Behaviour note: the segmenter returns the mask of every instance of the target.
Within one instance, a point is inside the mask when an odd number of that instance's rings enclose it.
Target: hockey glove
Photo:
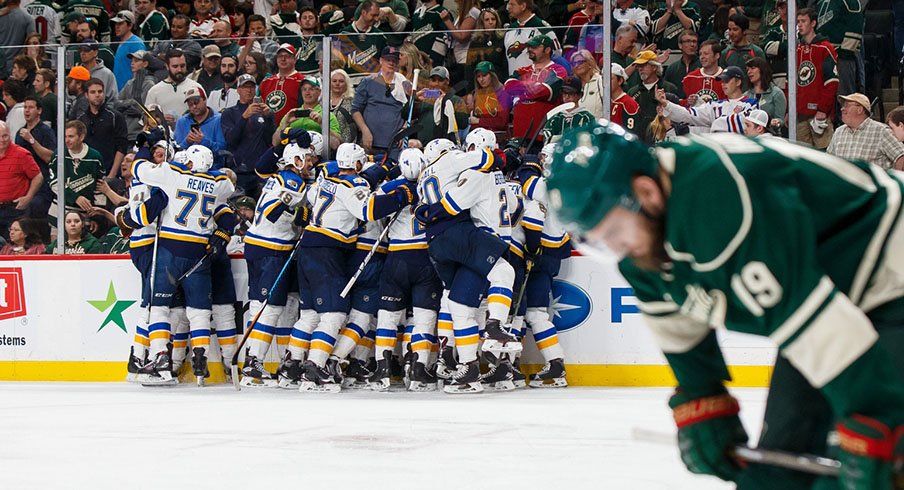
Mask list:
[[[873,418],[855,414],[841,420],[836,426],[840,441],[840,453],[839,458],[842,464],[839,476],[840,487],[845,490],[890,490],[904,488],[904,426],[899,427],[896,431],[892,431],[887,425]]]
[[[155,128],[147,133],[147,142],[149,147],[153,148],[160,141],[165,139],[165,135],[163,129],[159,128]]]
[[[137,148],[141,148],[146,146],[148,142],[148,138],[149,132],[141,132],[137,134],[136,139],[136,146]]]
[[[299,128],[290,128],[286,127],[281,134],[280,144],[284,146],[294,142],[301,148],[309,148],[312,144],[312,140],[310,134],[306,130]]]
[[[206,250],[207,253],[215,257],[226,253],[226,247],[232,237],[227,231],[221,228],[217,228],[209,238]]]
[[[428,225],[432,222],[429,217],[430,211],[430,205],[426,204],[421,204],[414,208],[413,214],[416,220],[426,227]]]
[[[412,181],[409,181],[398,186],[392,193],[394,193],[402,206],[409,205],[416,205],[418,201],[418,195],[416,189],[416,183]]]
[[[134,230],[141,227],[137,222],[136,224],[129,214],[129,209],[126,205],[116,210],[115,219],[116,225],[120,230],[121,236],[128,239]]]
[[[522,162],[522,157],[519,149],[513,148],[505,148],[504,153],[505,161],[504,166],[502,169],[503,173],[509,174],[516,171],[521,166]]]
[[[311,213],[310,209],[305,206],[301,206],[297,211],[293,223],[297,226],[303,228],[307,226],[310,221]]]
[[[681,457],[687,468],[693,473],[713,475],[727,481],[735,481],[742,468],[738,461],[731,456],[733,446],[747,444],[748,436],[739,418],[739,405],[736,399],[730,395],[724,387],[706,394],[700,393],[692,394],[679,387],[669,401],[678,430],[678,441]]]

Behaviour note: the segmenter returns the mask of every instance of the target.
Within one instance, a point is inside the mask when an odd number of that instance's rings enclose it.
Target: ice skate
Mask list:
[[[327,361],[325,366],[326,372],[330,375],[331,379],[331,383],[339,385],[341,387],[344,379],[340,365],[340,360],[336,357],[330,357]]]
[[[126,382],[139,382],[138,376],[138,372],[143,365],[147,363],[147,359],[141,359],[134,355],[134,346],[130,347],[130,352],[129,359],[127,365],[127,373]]]
[[[300,360],[292,359],[290,352],[287,349],[284,359],[277,371],[278,385],[279,388],[290,389],[298,389],[302,373],[302,364]]]
[[[543,388],[567,387],[567,384],[564,363],[563,359],[553,359],[545,364],[543,369],[533,376],[530,382],[530,387]]]
[[[437,377],[426,367],[424,363],[418,362],[414,362],[411,369],[410,376],[410,381],[408,385],[408,391],[417,392],[427,392],[436,391],[437,387]]]
[[[457,370],[453,372],[449,381],[444,384],[443,391],[450,394],[479,393],[484,389],[480,381],[479,362],[475,360],[468,363],[459,365]]]
[[[302,368],[303,372],[299,387],[299,392],[312,393],[338,393],[341,389],[341,385],[333,382],[333,378],[326,368],[317,366],[313,361],[308,360],[303,363]]]
[[[515,389],[513,371],[511,363],[506,359],[490,365],[490,370],[480,378],[481,384],[486,388],[491,388],[497,391],[509,391]]]
[[[482,350],[486,352],[491,352],[497,355],[504,353],[516,353],[522,351],[522,345],[520,341],[505,328],[502,326],[498,320],[489,319],[482,337],[483,343]]]
[[[148,362],[138,370],[137,376],[142,386],[172,386],[178,384],[178,380],[173,376],[171,352],[172,348],[170,343],[167,350],[159,352],[152,361]]]
[[[456,362],[454,354],[454,347],[450,346],[444,346],[441,351],[436,364],[436,375],[439,381],[442,382],[450,379],[452,374],[455,370]]]
[[[206,378],[210,377],[210,374],[204,348],[200,347],[192,348],[192,371],[196,378],[198,386],[204,386]]]
[[[261,360],[251,355],[246,351],[244,366],[241,372],[241,379],[240,384],[242,387],[263,388],[273,388],[277,386],[277,381],[272,374],[266,370]]]
[[[513,383],[516,389],[524,388],[527,387],[527,381],[526,377],[522,372],[520,368],[520,359],[516,359],[512,364]]]
[[[390,384],[390,365],[392,353],[389,351],[384,351],[384,358],[377,361],[377,366],[368,380],[367,388],[373,391],[384,392],[389,390]]]
[[[347,367],[346,366],[345,375],[342,384],[342,388],[364,388],[367,386],[368,378],[372,373],[366,369],[363,361],[352,358]]]

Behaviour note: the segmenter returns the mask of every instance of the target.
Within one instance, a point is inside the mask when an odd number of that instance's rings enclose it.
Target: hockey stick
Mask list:
[[[210,254],[206,254],[200,259],[187,271],[178,278],[176,282],[176,286],[180,285],[180,284],[192,274],[198,270],[207,260]]]
[[[527,283],[534,264],[534,260],[526,259],[525,275],[515,301],[512,305],[511,315],[513,319],[518,316],[518,312],[520,308],[521,303],[526,290]]]
[[[448,122],[447,132],[453,132],[455,136],[455,139],[459,149],[462,147],[457,120],[455,116],[455,110],[451,99],[446,99],[443,108],[443,115],[447,116]]]
[[[529,144],[525,147],[527,152],[531,148],[539,135],[543,130],[548,121],[553,117],[558,114],[577,107],[577,104],[573,102],[566,102],[552,109],[545,115],[536,131],[530,140]]]
[[[348,294],[363,271],[375,253],[381,242],[382,243],[388,234],[389,229],[399,216],[401,211],[402,210],[396,212],[387,224],[382,232],[368,253],[359,265],[354,275],[349,280],[340,294],[340,297],[345,298]]]
[[[411,94],[411,100],[409,106],[409,112],[406,127],[410,129],[413,115],[413,111],[415,103],[415,94],[417,90],[417,85],[420,73],[420,69],[415,69],[413,74]],[[409,138],[407,134],[404,138],[404,147],[408,149],[408,142]]]
[[[734,447],[731,452],[736,459],[749,463],[770,465],[821,476],[838,477],[842,463],[836,460],[824,457],[806,454],[796,454],[774,450],[748,447],[739,445]],[[632,431],[632,437],[637,440],[667,445],[673,445],[676,440],[676,436],[634,427]]]
[[[260,317],[268,305],[272,295],[273,291],[277,286],[288,268],[300,247],[301,240],[299,236],[299,239],[294,246],[290,255],[269,290],[260,310],[255,315],[245,332],[232,357],[230,367],[233,385],[237,391],[242,391],[239,383],[238,360],[241,350],[246,342],[257,323]]]

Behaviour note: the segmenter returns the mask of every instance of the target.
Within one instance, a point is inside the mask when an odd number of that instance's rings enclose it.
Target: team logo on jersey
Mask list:
[[[0,320],[4,320],[24,316],[27,314],[24,287],[23,272],[21,267],[5,267],[0,269]]]
[[[718,94],[713,90],[704,88],[697,92],[698,102],[699,105],[701,100],[704,104],[705,103],[718,100]]]
[[[814,82],[817,73],[815,65],[810,61],[808,60],[801,63],[798,72],[798,82],[799,86],[807,86]]]
[[[510,58],[518,58],[527,47],[527,44],[517,41],[511,45],[507,50],[507,56]]]
[[[281,90],[275,90],[267,95],[266,101],[271,110],[275,112],[279,112],[286,104],[287,100],[286,94]]]
[[[565,332],[579,327],[585,323],[590,316],[593,309],[592,301],[588,293],[580,287],[567,281],[556,279],[553,283],[551,294],[550,308],[552,316],[552,321],[558,332]]]
[[[107,314],[96,331],[99,332],[111,322],[124,332],[128,332],[122,315],[124,311],[138,301],[132,300],[119,300],[116,293],[112,281],[110,281],[108,287],[106,298],[102,300],[88,300],[87,302],[97,310],[101,312],[106,312]]]

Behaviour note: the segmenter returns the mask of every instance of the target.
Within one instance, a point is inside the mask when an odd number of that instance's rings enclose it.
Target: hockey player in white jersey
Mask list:
[[[282,169],[267,179],[257,203],[255,217],[245,236],[245,256],[249,277],[249,314],[253,319],[260,311],[269,293],[270,299],[249,336],[242,373],[241,386],[276,387],[276,378],[264,368],[263,361],[275,336],[278,322],[286,307],[290,286],[288,277],[274,284],[298,239],[296,228],[302,219],[307,185],[303,178],[307,166],[306,159],[311,150],[302,148],[293,142],[283,149]]]
[[[392,354],[396,345],[397,327],[404,319],[406,306],[410,305],[413,311],[413,326],[410,342],[413,357],[410,374],[409,391],[431,391],[436,389],[436,378],[429,368],[431,351],[436,341],[436,322],[442,294],[442,284],[430,261],[427,239],[423,225],[414,218],[411,206],[406,206],[401,210],[398,218],[391,224],[388,232],[389,242],[389,251],[380,281],[380,307],[377,318],[376,351],[377,366],[367,386],[376,391],[387,391],[390,384],[390,369]],[[415,182],[426,163],[424,155],[419,149],[409,148],[402,151],[398,159],[403,179]]]
[[[525,320],[532,333],[534,340],[546,363],[542,369],[530,381],[532,387],[561,387],[568,386],[565,377],[564,352],[558,340],[556,328],[552,321],[553,314],[550,310],[550,300],[553,280],[558,274],[562,261],[570,256],[573,249],[569,235],[553,214],[548,213],[549,205],[545,179],[542,175],[542,170],[550,165],[556,144],[544,145],[539,157],[539,165],[532,162],[524,164],[519,171],[519,176],[523,182],[522,188],[528,201],[524,218],[528,259],[534,263],[526,285],[524,300],[527,306]]]
[[[235,228],[235,219],[226,203],[234,188],[225,174],[209,171],[214,159],[211,150],[195,144],[187,150],[187,164],[156,164],[140,158],[133,163],[132,174],[140,181],[158,188],[167,195],[169,203],[161,215],[160,241],[151,301],[151,319],[149,327],[150,353],[155,357],[140,369],[140,374],[147,374],[153,382],[169,382],[173,379],[171,351],[171,329],[169,317],[169,307],[177,286],[177,279],[199,262],[208,253],[215,253],[229,242],[229,234],[216,227]],[[182,283],[186,298],[186,309],[190,324],[194,373],[202,380],[210,375],[206,363],[210,332],[211,300],[210,270],[206,260],[195,272],[187,276]]]
[[[349,309],[349,300],[339,296],[350,276],[348,260],[353,251],[360,228],[359,221],[373,221],[389,215],[414,201],[413,185],[404,184],[386,195],[373,195],[365,180],[357,176],[367,158],[363,149],[354,143],[343,143],[337,151],[338,175],[325,177],[319,184],[310,222],[301,239],[301,269],[312,291],[319,322],[311,337],[308,359],[303,364],[301,391],[340,391],[338,381],[325,370],[326,361],[334,346],[340,329],[344,326]]]
[[[521,345],[503,324],[507,319],[511,304],[514,270],[503,257],[508,249],[508,243],[496,233],[498,229],[507,237],[510,225],[507,203],[509,199],[504,177],[498,169],[504,164],[504,157],[487,149],[466,153],[448,151],[422,172],[419,184],[425,203],[416,212],[416,217],[426,225],[426,234],[430,242],[429,253],[448,293],[448,309],[451,314],[460,366],[443,390],[450,393],[480,392],[483,388],[479,382],[479,368],[477,358],[478,337],[477,310],[484,292],[487,292],[489,318],[484,335],[484,349],[499,353],[520,351]],[[463,166],[467,169],[455,174]]]

